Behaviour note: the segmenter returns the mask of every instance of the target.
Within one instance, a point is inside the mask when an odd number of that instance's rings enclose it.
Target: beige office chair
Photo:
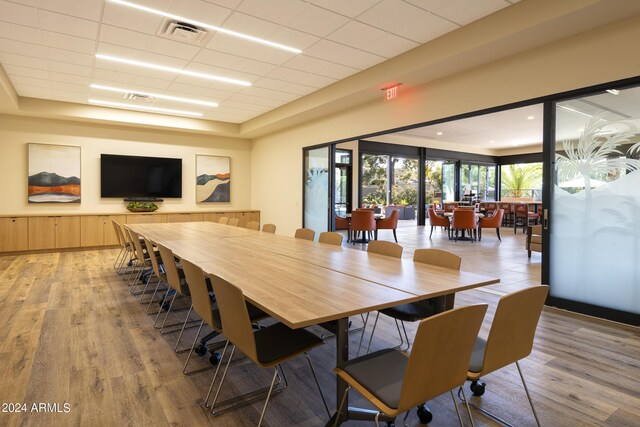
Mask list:
[[[411,408],[449,391],[461,426],[463,422],[452,390],[464,383],[466,378],[467,362],[470,357],[475,337],[480,329],[487,307],[486,303],[458,308],[442,313],[421,321],[416,332],[415,343],[410,355],[394,349],[385,349],[345,362],[334,369],[338,376],[348,384],[338,412],[342,410],[348,390],[354,388],[378,409],[375,421],[377,427],[380,412],[393,418],[406,411],[405,422]],[[467,403],[467,413],[473,426],[472,416]],[[423,407],[422,411],[429,411]]]
[[[297,238],[313,241],[315,237],[315,231],[307,228],[300,228],[296,230],[294,237]]]
[[[247,221],[246,228],[249,229],[259,231],[260,229],[260,223],[256,221],[249,221],[248,223]]]
[[[112,219],[112,224],[120,249],[117,256],[113,266],[115,270],[119,273],[126,257],[129,252],[128,243],[124,238],[122,234],[121,225],[116,221]]]
[[[343,237],[341,234],[334,232],[321,232],[318,241],[321,243],[331,244],[333,245],[340,246],[342,245]]]
[[[397,258],[401,258],[403,251],[403,247],[399,244],[387,241],[374,241],[369,241],[367,251],[369,253],[374,253],[378,254]]]
[[[231,226],[236,227],[239,225],[240,220],[237,218],[230,218],[227,224],[227,225]]]
[[[154,252],[153,252],[155,256],[151,256],[150,259],[151,264],[153,273],[158,279],[156,283],[156,286],[152,295],[148,302],[147,314],[150,314],[151,305],[155,301],[155,297],[162,283],[167,283],[167,278],[164,272],[163,267],[161,268],[162,261],[159,253]],[[154,248],[154,244],[144,236],[144,240],[146,248]],[[149,279],[143,291],[140,302],[143,303],[143,297],[146,292],[148,286],[152,281]],[[168,291],[168,284],[167,289]]]
[[[189,297],[190,295],[188,286],[185,279],[181,275],[178,269],[174,255],[172,251],[161,244],[157,244],[165,271],[168,283],[174,292],[170,299],[160,330],[163,335],[165,333],[164,329],[165,327],[176,326],[185,323],[183,322],[167,325],[166,322],[169,314],[172,310],[175,301],[178,296],[183,297]],[[162,309],[159,309],[153,326],[157,328],[157,323]],[[167,300],[167,295],[160,301],[161,308],[164,307]],[[184,319],[189,319],[191,308],[190,308],[186,318]],[[174,330],[167,332],[175,332]]]
[[[276,229],[276,225],[272,224],[264,224],[261,231],[271,233],[275,233]]]
[[[527,288],[504,296],[500,298],[490,330],[486,340],[478,336],[472,353],[467,376],[471,382],[470,389],[476,397],[484,394],[486,384],[479,382],[480,378],[505,366],[515,363],[538,427],[540,424],[520,366],[518,362],[529,355],[532,351],[536,328],[548,293],[548,286],[542,285]],[[510,425],[496,416],[481,408],[477,408],[482,412],[506,425]]]
[[[224,216],[222,218],[221,216],[218,222],[220,224],[227,225],[229,221],[229,218]]]
[[[266,396],[266,400],[257,426],[262,424],[268,403],[275,384],[276,378],[280,376],[278,369],[279,365],[303,353],[305,354],[328,416],[331,416],[315,372],[308,351],[323,343],[319,337],[305,329],[291,329],[281,323],[276,323],[254,331],[252,327],[244,296],[240,289],[219,277],[211,276],[214,291],[220,312],[224,334],[234,347],[231,352],[212,404],[212,413],[217,414],[225,410],[223,401],[216,407],[218,396],[227,374],[231,359],[237,348],[258,366],[264,368],[274,368],[274,374]]]
[[[134,249],[134,255],[138,262],[139,267],[136,274],[134,274],[133,279],[129,284],[132,286],[130,290],[131,294],[136,295],[136,290],[142,277],[142,275],[146,267],[150,266],[149,254],[147,250],[143,245],[140,235],[135,232],[129,228],[125,228],[130,236],[130,242]]]

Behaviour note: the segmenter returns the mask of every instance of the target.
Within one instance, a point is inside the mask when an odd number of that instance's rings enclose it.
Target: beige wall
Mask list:
[[[162,212],[181,211],[247,209],[251,207],[251,148],[249,140],[169,132],[155,131],[147,129],[133,130],[128,128],[13,116],[0,115],[0,180],[3,184],[0,215],[25,214],[88,213],[126,212],[123,199],[100,199],[100,153],[183,158],[183,197],[179,199],[167,199],[159,205]],[[81,147],[81,204],[27,204],[27,143],[76,145]],[[232,177],[231,194],[231,203],[195,203],[195,154],[230,156]]]
[[[640,17],[633,17],[494,62],[416,87],[403,87],[399,99],[393,102],[376,101],[256,139],[252,144],[252,208],[261,210],[263,220],[277,224],[279,233],[290,234],[302,223],[301,207],[302,193],[302,148],[308,146],[451,116],[596,84],[640,75],[637,56],[633,54],[640,39]]]

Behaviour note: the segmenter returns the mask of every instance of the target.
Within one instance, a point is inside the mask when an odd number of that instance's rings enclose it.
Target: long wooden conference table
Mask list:
[[[439,298],[443,310],[445,295],[500,282],[497,278],[418,263],[408,259],[397,259],[358,250],[208,222],[191,223],[133,224],[126,226],[153,242],[171,249],[178,258],[187,260],[199,266],[205,273],[219,276],[240,288],[248,301],[291,328],[302,328],[332,321],[336,321],[336,364],[349,360],[348,317],[424,299]],[[348,406],[348,399],[341,413],[336,412],[328,425],[332,425],[337,416],[340,423],[347,420],[371,420],[375,412]],[[344,381],[337,377],[336,405],[340,402],[347,386]]]

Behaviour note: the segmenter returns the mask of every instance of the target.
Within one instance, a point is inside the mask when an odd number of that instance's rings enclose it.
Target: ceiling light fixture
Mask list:
[[[179,102],[199,105],[211,107],[217,107],[220,105],[218,103],[179,97],[166,95],[131,89],[118,88],[114,87],[101,85],[97,84],[91,84],[90,87],[96,89],[114,92],[127,94],[128,93],[132,93],[149,96],[154,98],[163,99]]]
[[[528,115],[527,120],[534,120],[535,118],[535,116],[529,116]]]
[[[443,132],[438,132],[436,133],[438,136],[443,135]]]
[[[489,143],[494,144],[495,142],[495,140],[490,140]]]
[[[614,95],[619,95],[620,93],[620,91],[616,89],[609,89],[605,91],[607,92]]]
[[[594,117],[591,115],[578,110],[574,109],[573,108],[561,105],[558,105],[558,107],[564,110],[575,113],[583,115],[589,117]]]
[[[295,48],[285,45],[257,37],[226,29],[187,18],[144,6],[134,3],[122,0],[110,0],[108,2],[124,6],[171,19],[189,23],[203,28],[208,29],[243,39],[275,48],[298,54],[302,52],[300,49]]]
[[[184,115],[197,117],[201,117],[204,115],[202,113],[179,110],[169,109],[156,107],[142,106],[124,103],[113,102],[94,99],[89,99],[87,103],[91,104],[103,106],[121,108],[139,110],[146,111],[162,113],[180,115]]]
[[[107,55],[101,54],[95,54],[96,58],[146,68],[175,73],[200,78],[217,81],[244,86],[253,86],[250,82],[209,74],[180,69],[172,67],[155,64]]]

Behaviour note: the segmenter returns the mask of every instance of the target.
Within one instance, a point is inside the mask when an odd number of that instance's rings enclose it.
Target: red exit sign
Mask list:
[[[383,89],[383,90],[385,94],[385,99],[388,100],[392,100],[398,97],[398,89],[400,85],[401,84],[396,84],[398,85],[391,86]]]

